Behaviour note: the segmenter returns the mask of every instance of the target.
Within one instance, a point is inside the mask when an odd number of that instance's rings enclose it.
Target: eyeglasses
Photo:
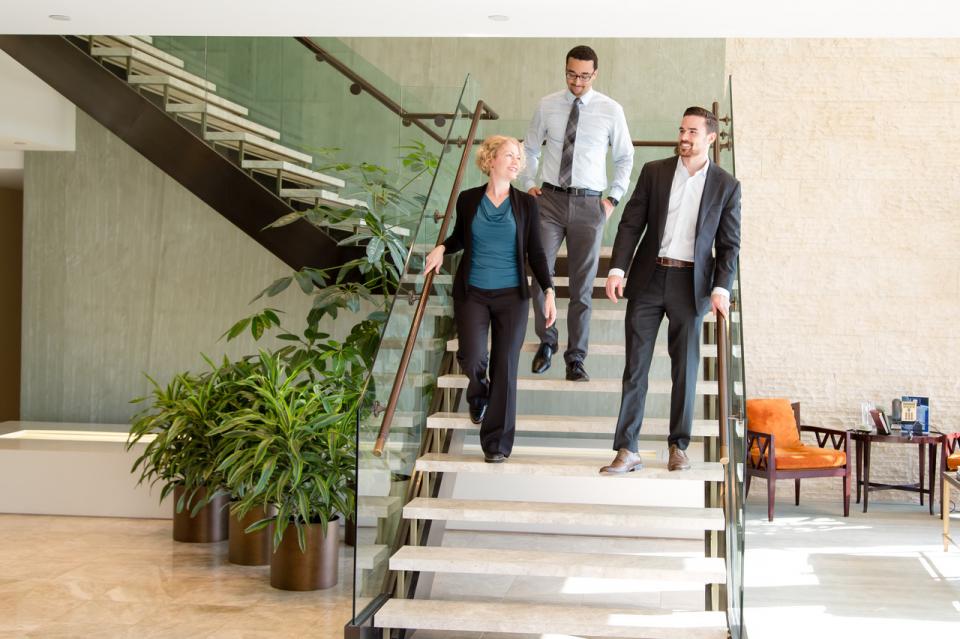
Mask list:
[[[595,75],[596,71],[588,73],[577,74],[571,71],[566,71],[565,76],[568,81],[573,81],[577,79],[585,83],[590,81]]]

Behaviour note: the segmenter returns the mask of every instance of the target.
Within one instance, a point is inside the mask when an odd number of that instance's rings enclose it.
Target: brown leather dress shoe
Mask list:
[[[620,448],[613,462],[609,465],[602,467],[599,472],[602,474],[621,474],[637,470],[641,470],[643,466],[639,453],[635,453],[625,448]]]
[[[690,468],[690,463],[688,458],[684,451],[674,444],[669,447],[668,471],[687,470]]]

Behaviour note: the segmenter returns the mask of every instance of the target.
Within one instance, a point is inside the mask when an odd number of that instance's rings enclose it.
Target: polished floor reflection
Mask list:
[[[839,502],[812,502],[796,507],[790,503],[778,504],[775,522],[767,522],[765,502],[752,497],[748,509],[744,616],[751,639],[773,639],[855,637],[887,638],[955,636],[960,624],[960,551],[955,547],[944,553],[941,537],[941,519],[930,516],[925,506],[884,502],[872,503],[867,515],[852,507],[850,518],[841,517]]]
[[[340,585],[327,590],[307,593],[277,591],[269,586],[269,568],[237,566],[227,563],[227,543],[187,544],[171,541],[171,521],[156,520],[0,515],[0,637],[260,638],[289,637],[343,638],[343,626],[349,618],[352,592],[352,549],[341,546]]]

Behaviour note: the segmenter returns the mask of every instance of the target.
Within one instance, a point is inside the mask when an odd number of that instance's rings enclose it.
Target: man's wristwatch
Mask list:
[[[613,197],[609,196],[608,196],[604,199],[607,199],[614,207],[618,206],[619,200]]]

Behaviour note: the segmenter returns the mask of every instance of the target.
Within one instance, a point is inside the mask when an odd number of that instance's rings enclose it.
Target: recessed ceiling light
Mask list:
[[[489,19],[496,22],[505,22],[509,20],[509,16],[500,14],[493,14],[488,16],[488,20]]]
[[[69,15],[61,14],[50,14],[48,17],[53,20],[60,21],[70,21],[71,19]]]

